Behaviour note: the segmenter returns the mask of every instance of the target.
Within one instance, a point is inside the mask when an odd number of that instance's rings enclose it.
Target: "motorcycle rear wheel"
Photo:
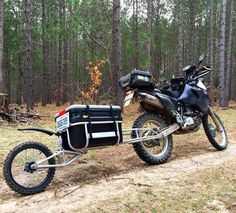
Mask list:
[[[173,146],[173,142],[172,135],[168,135],[168,136],[162,139],[151,140],[135,143],[134,142],[133,147],[138,156],[145,162],[151,165],[156,165],[165,163],[170,157],[172,152]],[[140,116],[136,120],[133,125],[133,128],[150,128],[159,131],[160,131],[168,126],[167,125],[165,121],[159,116],[155,114],[151,114],[147,113]],[[138,136],[143,136],[146,132],[142,130],[138,130]],[[132,138],[136,138],[137,136],[135,131],[133,131],[131,135]],[[154,153],[153,151],[154,148]]]

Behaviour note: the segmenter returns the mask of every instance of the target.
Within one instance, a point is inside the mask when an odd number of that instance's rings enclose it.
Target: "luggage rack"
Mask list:
[[[59,137],[58,146],[58,151],[57,151],[52,155],[44,159],[39,161],[32,165],[31,166],[32,169],[48,168],[53,167],[64,167],[70,164],[77,159],[83,155],[87,153],[88,150],[103,148],[108,147],[110,146],[98,147],[94,147],[82,149],[77,151],[73,151],[65,150],[62,147],[62,141],[61,137]],[[161,139],[165,137],[179,129],[179,124],[175,123],[164,129],[160,131],[150,128],[138,128],[124,129],[122,132],[123,136],[131,135],[133,131],[135,133],[137,137],[125,140],[121,143],[119,144],[130,144],[151,140]],[[54,157],[58,157],[59,163],[54,165],[41,165],[45,162]],[[139,136],[139,131],[145,132],[144,136]],[[66,155],[70,155],[71,157],[70,159],[66,159]]]

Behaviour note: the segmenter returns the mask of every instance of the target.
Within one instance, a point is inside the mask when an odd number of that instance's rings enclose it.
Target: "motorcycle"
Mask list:
[[[227,148],[228,142],[226,131],[222,122],[217,114],[212,109],[209,105],[209,96],[207,92],[207,89],[203,82],[203,77],[211,73],[211,67],[203,66],[202,64],[205,54],[203,53],[199,58],[198,66],[186,66],[183,70],[186,76],[172,79],[170,84],[160,89],[156,88],[152,79],[152,75],[148,72],[134,70],[129,74],[121,79],[120,84],[126,92],[124,107],[128,107],[133,99],[139,100],[141,110],[145,112],[133,123],[133,128],[143,128],[147,126],[156,129],[160,132],[164,129],[168,129],[171,133],[178,134],[187,134],[197,132],[202,124],[206,135],[213,147],[220,151]],[[171,156],[173,145],[172,135],[168,134],[161,140],[152,140],[133,144],[134,149],[140,158],[149,164],[158,164],[165,163]],[[137,136],[135,132],[131,135],[135,137]],[[140,134],[146,134],[145,131]]]
[[[135,120],[131,129],[122,129],[121,106],[87,105],[72,105],[62,110],[55,115],[56,132],[39,128],[27,128],[17,129],[20,131],[37,131],[52,136],[57,136],[57,151],[54,153],[47,147],[44,144],[32,141],[20,144],[11,150],[4,161],[3,170],[4,179],[10,188],[23,195],[31,195],[44,191],[54,178],[56,168],[61,168],[67,166],[92,149],[98,149],[108,147],[113,145],[132,144],[137,155],[148,164],[155,165],[164,163],[170,158],[173,147],[173,143],[172,134],[181,134],[192,133],[198,131],[202,123],[207,137],[212,145],[218,150],[223,150],[227,148],[228,141],[226,132],[222,122],[215,112],[213,112],[209,105],[209,97],[203,83],[202,78],[211,72],[211,68],[202,65],[204,54],[199,59],[199,66],[187,66],[183,70],[187,77],[171,79],[171,84],[161,89],[156,88],[150,72],[134,70],[129,74],[121,78],[119,82],[120,86],[126,91],[126,96],[124,100],[124,107],[128,107],[132,101],[138,101],[142,110],[144,113]]]

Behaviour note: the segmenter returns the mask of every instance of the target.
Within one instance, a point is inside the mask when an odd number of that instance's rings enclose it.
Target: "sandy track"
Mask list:
[[[195,172],[219,166],[223,163],[234,160],[236,160],[236,144],[230,144],[228,149],[222,152],[212,151],[206,154],[202,154],[191,158],[172,160],[163,165],[155,166],[149,166],[143,167],[138,170],[124,174],[116,175],[99,180],[94,183],[79,185],[68,186],[64,185],[59,188],[52,183],[48,190],[42,193],[33,196],[23,197],[20,196],[15,193],[11,192],[11,196],[5,199],[2,197],[0,201],[0,212],[74,212],[87,212],[96,211],[97,208],[104,209],[104,203],[109,203],[109,199],[114,199],[129,196],[135,196],[138,192],[138,191],[148,187],[160,188],[164,184],[169,181],[183,178],[192,174]],[[1,183],[1,191],[10,191],[5,183]]]

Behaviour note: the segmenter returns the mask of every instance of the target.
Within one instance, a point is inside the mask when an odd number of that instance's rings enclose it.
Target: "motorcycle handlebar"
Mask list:
[[[202,68],[198,70],[195,71],[195,76],[193,73],[192,78],[189,79],[185,82],[187,83],[195,81],[200,78],[206,76],[204,75],[208,75],[211,71],[211,68],[206,66],[202,66]]]

